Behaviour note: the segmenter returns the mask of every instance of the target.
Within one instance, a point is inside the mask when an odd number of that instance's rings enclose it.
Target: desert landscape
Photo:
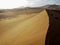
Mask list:
[[[56,44],[54,43],[59,44],[55,42],[57,41],[58,42],[59,42],[58,38],[59,39],[58,37],[60,37],[59,34],[60,27],[59,29],[60,25],[60,10],[56,9],[60,6],[54,5],[48,5],[40,7],[32,8],[27,7],[22,9],[18,8],[12,9],[6,9],[0,10],[0,45],[51,45],[54,44],[52,45]],[[58,35],[57,38],[53,38],[56,37],[57,34]],[[56,39],[56,41],[53,40]],[[55,7],[57,8],[54,8]]]
[[[40,13],[35,13],[27,15],[20,15],[15,18],[9,19],[5,19],[1,21],[0,22],[0,45],[44,45],[45,43],[45,39],[48,28],[49,24],[49,19],[47,14],[45,10],[44,10]],[[42,22],[41,20],[42,18]],[[45,15],[44,16],[44,14],[45,14]],[[43,26],[42,27],[42,25],[43,25]]]

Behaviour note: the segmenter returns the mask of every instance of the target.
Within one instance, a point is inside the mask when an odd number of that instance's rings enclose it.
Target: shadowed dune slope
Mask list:
[[[49,27],[46,38],[46,45],[60,45],[60,10],[47,10],[47,11],[49,18]]]
[[[45,41],[46,35],[49,25],[49,18],[47,13],[46,10],[41,11],[40,13],[36,13],[34,14],[35,13],[28,15],[24,14],[26,15],[20,15],[15,18],[7,19],[3,19],[5,20],[0,21],[0,45],[45,45]]]

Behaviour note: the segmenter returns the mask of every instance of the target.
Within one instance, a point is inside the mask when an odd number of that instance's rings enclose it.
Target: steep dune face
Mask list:
[[[34,15],[34,13],[29,15],[20,15],[15,18],[9,19],[7,19],[0,21],[0,45],[45,45],[45,39],[46,35],[49,25],[49,18],[46,11],[44,9],[43,11],[39,13],[35,13]]]
[[[46,45],[60,45],[60,10],[47,10],[49,18],[49,27],[46,38]]]

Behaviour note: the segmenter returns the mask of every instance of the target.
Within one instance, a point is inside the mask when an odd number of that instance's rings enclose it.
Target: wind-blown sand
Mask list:
[[[26,15],[20,15],[15,18],[7,19],[3,19],[5,20],[0,21],[0,45],[45,45],[45,41],[46,35],[49,25],[49,18],[47,13],[44,9],[43,11],[39,13],[35,13],[34,15],[34,13],[29,15],[24,14]]]

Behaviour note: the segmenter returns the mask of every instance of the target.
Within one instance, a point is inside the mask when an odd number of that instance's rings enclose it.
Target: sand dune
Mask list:
[[[47,13],[44,9],[43,11],[39,13],[35,13],[34,15],[34,13],[29,15],[24,14],[26,15],[20,15],[15,18],[7,19],[3,19],[5,20],[0,21],[0,45],[45,45],[45,39],[46,35],[49,25],[49,18]]]

